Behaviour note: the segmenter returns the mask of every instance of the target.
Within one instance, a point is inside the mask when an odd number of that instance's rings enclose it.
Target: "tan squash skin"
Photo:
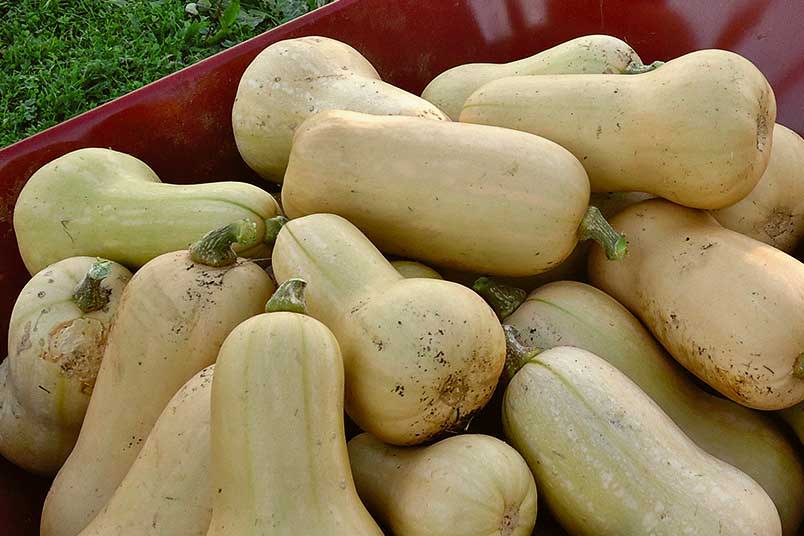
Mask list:
[[[206,534],[212,514],[212,488],[210,484],[210,396],[214,364],[194,376],[174,395],[157,420],[142,449],[123,480],[106,505],[79,536],[202,536]]]
[[[636,52],[624,42],[616,37],[605,35],[587,35],[570,40],[526,58],[502,64],[484,63],[471,63],[454,67],[440,74],[427,85],[422,94],[423,98],[431,102],[450,116],[453,120],[457,121],[465,101],[476,90],[485,84],[497,79],[509,76],[557,74],[608,73],[621,74],[630,63],[642,63]]]
[[[773,143],[769,164],[764,174],[757,185],[746,198],[731,206],[712,212],[713,216],[725,227],[741,233],[768,244],[786,252],[791,253],[804,236],[804,139],[793,131],[777,123],[774,128]]]
[[[256,536],[263,535],[288,536],[383,535],[357,495],[351,473],[343,421],[344,380],[343,363],[336,338],[321,322],[299,313],[272,312],[249,319],[233,330],[221,349],[213,382],[211,412],[213,516],[207,535],[212,536]]]
[[[567,257],[578,242],[578,230],[589,204],[589,183],[582,166],[569,152],[548,140],[512,130],[406,117],[385,117],[331,110],[314,116],[298,129],[282,191],[283,206],[289,218],[323,212],[341,215],[361,229],[380,250],[446,267],[495,275],[532,275],[551,269]]]
[[[76,536],[105,505],[127,473],[161,412],[178,389],[200,370],[214,362],[223,340],[237,324],[261,311],[275,287],[266,273],[253,262],[239,260],[233,266],[214,268],[192,263],[186,250],[158,256],[139,270],[126,287],[111,331],[93,395],[75,448],[56,478],[46,499],[41,522],[41,536]]]
[[[343,353],[346,377],[346,408],[349,415],[359,426],[385,442],[400,445],[418,444],[460,426],[491,397],[503,366],[505,351],[504,334],[494,312],[475,292],[461,285],[441,280],[403,278],[359,230],[343,218],[330,214],[319,214],[292,220],[283,227],[276,240],[272,263],[278,283],[296,277],[307,280],[306,300],[309,314],[329,327],[338,339]]]
[[[530,536],[536,521],[537,507],[537,492],[533,477],[524,459],[511,447],[499,439],[481,434],[465,434],[451,437],[425,447],[395,447],[384,444],[369,434],[363,433],[350,440],[348,446],[351,464],[358,492],[371,512],[396,536]]]
[[[737,469],[715,458],[696,446],[650,398],[622,373],[602,359],[585,350],[561,345],[535,356],[515,374],[505,393],[503,404],[503,421],[506,437],[527,461],[535,477],[539,492],[566,530],[575,536],[632,535],[677,536],[681,535],[778,536],[782,534],[780,520],[772,501],[757,483]]]
[[[804,403],[801,403],[781,411],[779,414],[795,432],[802,444],[804,444]]]
[[[442,279],[444,278],[435,270],[424,264],[414,261],[395,260],[390,263],[404,278],[419,278]]]
[[[594,246],[589,259],[589,276],[592,283],[618,300],[640,319],[678,362],[725,396],[745,406],[766,410],[786,408],[804,400],[804,379],[793,376],[794,365],[804,351],[804,331],[795,327],[804,325],[804,265],[777,249],[720,226],[708,213],[678,206],[663,200],[650,200],[630,207],[613,218],[613,223],[628,237],[630,253],[621,262],[609,262]]]
[[[246,69],[240,81],[232,113],[232,120],[235,138],[240,154],[249,166],[265,179],[281,183],[290,151],[294,130],[307,118],[322,110],[343,109],[382,115],[408,115],[438,120],[449,120],[447,116],[426,100],[382,81],[373,66],[358,51],[346,44],[326,37],[310,36],[277,42],[264,49]]]
[[[767,80],[749,61],[736,54],[720,50],[702,50],[679,57],[653,71],[637,75],[560,75],[507,77],[480,87],[467,101],[460,117],[463,122],[502,126],[534,133],[561,144],[579,159],[587,171],[593,192],[636,191],[651,193],[689,207],[715,209],[734,204],[749,194],[765,171],[771,151],[772,131],[776,115],[775,98]]]
[[[37,273],[20,292],[11,315],[8,337],[9,356],[0,365],[0,455],[28,471],[53,476],[66,460],[75,444],[88,405],[111,325],[124,287],[132,276],[127,269],[116,263],[110,263],[110,273],[100,284],[100,288],[108,291],[108,303],[100,310],[84,313],[72,299],[73,292],[96,261],[95,257],[72,257],[58,262]]]
[[[710,454],[740,469],[759,483],[775,503],[781,517],[784,535],[795,536],[804,516],[804,467],[798,453],[798,446],[793,444],[769,415],[750,410],[731,401],[710,394],[697,387],[690,376],[670,357],[636,318],[614,299],[592,286],[577,282],[561,281],[544,286],[531,293],[523,304],[503,322],[518,328],[522,342],[538,348],[547,349],[557,346],[574,346],[592,352],[625,374],[653,399],[694,442]]]

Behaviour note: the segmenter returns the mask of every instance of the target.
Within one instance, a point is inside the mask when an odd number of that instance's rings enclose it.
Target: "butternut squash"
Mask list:
[[[701,50],[679,57],[652,71],[632,76],[598,74],[521,76],[503,78],[484,85],[469,97],[460,116],[460,121],[513,128],[542,136],[565,147],[580,160],[588,173],[592,192],[637,191],[650,193],[690,207],[716,209],[734,204],[749,194],[766,169],[771,150],[776,107],[773,91],[762,73],[744,57],[722,50]]]
[[[214,362],[225,337],[240,322],[260,312],[274,289],[273,282],[261,268],[249,261],[239,260],[229,266],[209,267],[192,260],[186,250],[161,255],[148,263],[135,274],[123,293],[115,322],[111,330],[94,391],[75,448],[55,479],[46,499],[41,522],[41,536],[76,536],[106,504],[130,468],[164,407],[183,384],[199,371]]]
[[[347,44],[325,37],[309,36],[280,41],[269,46],[258,55],[246,69],[240,81],[232,112],[233,130],[238,149],[245,162],[263,178],[281,183],[290,152],[294,131],[307,118],[322,110],[343,109],[382,115],[407,115],[439,120],[449,120],[445,114],[425,100],[382,81],[373,66],[356,50]]]
[[[173,397],[162,412],[130,469],[106,505],[85,529],[80,532],[80,536],[202,536],[207,533],[212,513],[212,490],[210,482],[210,398],[212,378],[215,365],[210,365],[191,378]]]
[[[509,76],[556,74],[625,73],[630,65],[641,65],[642,61],[634,50],[620,39],[607,35],[587,35],[570,40],[526,58],[502,64],[486,63],[473,63],[456,66],[440,74],[425,87],[421,97],[431,102],[446,113],[453,120],[458,120],[465,101],[476,90],[485,84],[497,79]]]
[[[525,345],[545,349],[561,346],[573,346],[592,352],[612,365],[634,382],[703,450],[743,471],[759,483],[774,502],[780,515],[785,535],[795,536],[804,516],[804,468],[798,450],[770,417],[743,407],[729,400],[709,394],[698,387],[693,380],[663,349],[637,319],[615,300],[600,290],[580,282],[561,281],[549,284],[530,293],[525,301],[503,321],[517,329]]]
[[[804,325],[804,264],[772,247],[720,226],[711,215],[661,200],[649,200],[630,207],[616,216],[612,221],[624,231],[631,245],[631,254],[618,263],[608,262],[595,247],[589,256],[589,275],[592,283],[618,300],[640,319],[679,363],[727,397],[743,405],[757,409],[783,409],[804,400],[804,330],[794,327]]]
[[[123,288],[132,274],[119,264],[88,257],[72,257],[58,262],[37,273],[23,288],[12,311],[8,336],[9,355],[0,365],[0,454],[17,465],[29,471],[46,475],[54,475],[64,462],[75,444],[100,365],[112,319],[115,315]]]
[[[720,224],[729,229],[739,232],[789,253],[793,251],[804,236],[804,139],[793,131],[776,123],[773,133],[773,143],[768,167],[759,182],[749,195],[736,204],[711,212]]]
[[[477,294],[459,284],[433,279],[404,279],[360,231],[345,219],[331,214],[318,214],[292,220],[282,228],[275,243],[272,264],[278,282],[300,277],[308,282],[306,297],[309,314],[329,327],[337,338],[343,353],[346,378],[346,409],[350,417],[362,428],[387,443],[406,445],[421,443],[460,426],[491,398],[504,362],[505,346],[502,329],[492,310]]]
[[[415,261],[395,260],[390,263],[404,278],[420,278],[443,279],[441,275],[435,270],[424,264]]]
[[[425,447],[396,447],[385,444],[364,432],[348,442],[349,455],[357,489],[369,509],[395,536],[427,536],[438,535],[463,536],[530,536],[536,523],[537,505],[537,492],[533,477],[526,463],[514,449],[499,439],[480,434],[467,434],[454,436]]]
[[[624,242],[595,211],[589,211],[589,185],[582,166],[569,152],[548,140],[511,130],[409,117],[383,117],[344,111],[327,111],[308,119],[297,131],[282,191],[283,207],[290,218],[324,212],[340,215],[355,224],[383,251],[455,269],[508,276],[533,275],[556,266],[571,253],[579,239],[594,238],[602,241],[613,258],[624,254]]]
[[[73,151],[50,162],[34,173],[23,188],[14,208],[14,227],[21,255],[26,266],[32,275],[58,260],[79,255],[99,256],[135,268],[164,253],[185,249],[203,233],[242,218],[250,219],[256,227],[253,242],[236,246],[243,255],[263,255],[266,249],[259,244],[265,237],[265,220],[279,215],[278,205],[271,195],[256,186],[235,182],[183,185],[163,184],[147,165],[133,156],[103,148],[88,148]]]
[[[512,345],[511,372],[516,371],[506,390],[503,403],[503,425],[509,441],[523,456],[532,470],[541,494],[566,530],[576,536],[598,536],[602,534],[674,536],[681,535],[780,536],[782,532],[779,517],[772,501],[757,483],[737,469],[711,456],[694,444],[652,400],[622,373],[602,359],[585,350],[566,346],[556,347],[534,356]]]
[[[221,348],[212,387],[211,423],[213,514],[207,535],[218,536],[257,534],[318,536],[347,535],[383,535],[358,497],[351,474],[343,422],[344,370],[338,343],[330,330],[320,322],[296,311],[303,311],[304,280],[291,279],[284,282],[268,307],[269,312],[247,320],[234,329]]]
[[[781,411],[779,414],[795,432],[802,444],[804,444],[804,402]]]

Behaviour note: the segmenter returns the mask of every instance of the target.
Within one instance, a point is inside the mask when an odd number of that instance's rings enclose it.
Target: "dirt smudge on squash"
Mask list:
[[[107,339],[107,330],[103,323],[97,319],[81,317],[58,324],[49,333],[47,347],[42,355],[43,359],[57,364],[65,377],[77,379],[81,385],[81,392],[85,394],[91,394],[101,362]]]

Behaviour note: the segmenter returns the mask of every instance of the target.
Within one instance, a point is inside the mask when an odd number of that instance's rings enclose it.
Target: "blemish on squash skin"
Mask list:
[[[81,317],[57,325],[53,328],[48,336],[48,345],[42,356],[44,360],[58,364],[62,373],[65,377],[77,379],[81,385],[81,392],[85,394],[91,394],[100,365],[106,343],[107,333],[104,324],[97,319]]]

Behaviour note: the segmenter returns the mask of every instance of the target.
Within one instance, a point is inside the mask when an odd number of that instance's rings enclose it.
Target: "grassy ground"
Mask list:
[[[327,0],[202,0],[190,3],[184,0],[0,0],[0,147],[5,146],[143,85],[324,4]]]

